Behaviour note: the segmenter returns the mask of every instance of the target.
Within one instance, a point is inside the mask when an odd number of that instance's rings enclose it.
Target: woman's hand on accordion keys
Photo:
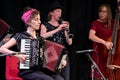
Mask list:
[[[62,68],[63,68],[67,65],[67,61],[65,60],[63,60],[62,63]]]
[[[26,55],[23,53],[19,53],[20,52],[16,53],[15,57],[16,56],[20,61],[20,62],[25,63],[26,59]]]

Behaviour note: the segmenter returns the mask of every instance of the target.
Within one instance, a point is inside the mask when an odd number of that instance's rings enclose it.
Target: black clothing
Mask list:
[[[66,39],[64,34],[64,30],[60,31],[56,33],[48,38],[46,39],[54,42],[55,42],[62,45],[66,48]],[[66,67],[61,70],[60,74],[64,79],[65,80],[70,80],[70,69],[68,55],[67,57],[66,61],[67,59],[67,63]],[[47,22],[48,23],[43,23],[45,26],[47,30],[47,32],[54,30],[59,27],[55,26],[54,26]]]
[[[46,39],[48,40],[58,43],[64,46],[65,48],[66,42],[64,32],[64,30],[60,31]],[[45,27],[46,25],[47,32],[51,31],[57,28],[59,28],[48,23],[44,23]]]
[[[19,74],[20,77],[23,78],[24,80],[53,80],[53,78],[54,78],[54,80],[64,80],[59,75],[54,75],[54,77],[53,76],[49,76],[44,73],[41,70],[37,70],[37,69],[20,69]],[[35,38],[32,37],[29,33],[26,32],[23,32],[23,33],[17,33],[15,36],[12,37],[18,42],[17,47],[20,52],[20,47],[21,47],[21,39],[31,39],[34,40]],[[38,43],[34,43],[32,44],[32,48],[38,48],[38,45],[37,45]],[[36,50],[36,49],[33,49],[33,50]],[[53,77],[53,78],[52,77]]]

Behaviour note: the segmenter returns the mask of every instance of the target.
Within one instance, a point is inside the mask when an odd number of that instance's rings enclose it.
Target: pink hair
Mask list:
[[[35,12],[35,9],[31,9],[29,10],[24,13],[23,14],[21,18],[26,24],[27,22],[28,21],[30,17],[33,12],[34,10]]]

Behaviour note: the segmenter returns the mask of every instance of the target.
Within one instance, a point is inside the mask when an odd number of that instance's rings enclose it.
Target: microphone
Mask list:
[[[4,54],[6,53],[2,54],[0,54],[0,57],[5,56],[11,56],[19,54],[26,54],[22,52],[17,52],[15,53]]]
[[[76,51],[76,53],[89,53],[95,51],[95,52],[97,51],[93,49],[90,49],[86,50]]]

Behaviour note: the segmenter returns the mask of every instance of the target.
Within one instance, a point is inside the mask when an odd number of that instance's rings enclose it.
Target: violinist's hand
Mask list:
[[[112,49],[113,45],[113,43],[111,42],[107,42],[107,40],[104,44],[107,48],[108,49]]]
[[[16,57],[21,61],[19,62],[25,63],[26,59],[26,55],[24,54],[19,54],[19,53],[14,56]]]
[[[62,63],[62,68],[64,68],[67,64],[66,60],[63,60]]]

